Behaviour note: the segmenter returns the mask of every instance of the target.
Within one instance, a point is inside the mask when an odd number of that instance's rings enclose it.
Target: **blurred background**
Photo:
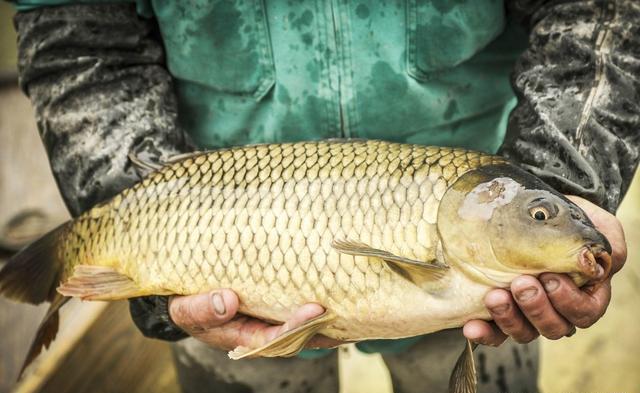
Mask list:
[[[137,332],[130,319],[126,302],[73,302],[63,309],[61,330],[56,341],[29,369],[19,384],[15,383],[18,370],[46,306],[37,307],[13,303],[0,298],[0,392],[179,392],[168,344],[144,338]],[[580,331],[573,337],[554,342],[542,340],[542,356],[540,385],[543,392],[640,392],[640,341],[638,337],[640,321],[640,265],[637,259],[640,249],[640,181],[637,176],[618,214],[623,222],[629,246],[629,258],[625,269],[615,277],[613,284],[613,299],[606,316],[591,329]],[[15,248],[66,220],[68,215],[56,188],[37,131],[29,101],[18,88],[16,67],[15,34],[11,20],[13,9],[8,3],[0,1],[0,267]],[[364,355],[347,346],[340,354],[341,393],[390,393],[391,387],[388,374],[380,358],[375,355]]]

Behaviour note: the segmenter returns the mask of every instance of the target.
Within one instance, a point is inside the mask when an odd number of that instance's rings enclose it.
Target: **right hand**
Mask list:
[[[237,313],[239,302],[237,295],[231,289],[221,289],[209,293],[186,296],[174,296],[169,301],[169,313],[171,320],[188,334],[214,348],[228,351],[240,346],[255,348],[259,347],[279,336],[287,331],[298,327],[307,321],[320,315],[325,311],[323,307],[314,303],[308,303],[295,310],[287,322],[281,325],[273,325],[260,320]],[[342,342],[320,335],[316,335],[307,343],[306,348],[332,348],[338,346]]]

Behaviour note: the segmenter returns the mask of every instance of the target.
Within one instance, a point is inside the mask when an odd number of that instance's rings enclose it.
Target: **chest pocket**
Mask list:
[[[223,93],[260,98],[267,93],[274,83],[275,73],[264,5],[262,0],[252,0],[236,1],[221,0],[161,1],[153,1],[154,11],[160,27],[165,45],[168,67],[175,78],[201,84]]]
[[[421,81],[429,80],[446,70],[462,63],[482,49],[503,31],[505,22],[504,2],[496,0],[407,0],[407,71],[414,78]]]

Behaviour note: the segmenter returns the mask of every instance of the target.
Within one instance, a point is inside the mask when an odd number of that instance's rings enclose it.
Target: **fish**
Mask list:
[[[240,313],[276,323],[286,323],[295,309],[307,303],[321,304],[325,313],[257,348],[239,347],[228,353],[231,358],[295,356],[315,333],[346,342],[374,339],[398,339],[459,327],[471,319],[491,320],[482,300],[492,288],[508,288],[511,281],[522,273],[536,276],[545,272],[567,273],[579,285],[598,285],[611,271],[611,245],[578,206],[533,175],[497,156],[457,148],[435,147],[370,140],[331,140],[325,141],[251,145],[182,155],[159,165],[132,159],[139,168],[150,171],[140,182],[55,229],[14,256],[0,272],[0,294],[15,300],[37,304],[46,301],[52,303],[30,352],[29,361],[56,336],[58,320],[57,311],[71,296],[87,300],[113,300],[152,295],[189,295],[230,287],[240,298]],[[450,392],[475,392],[474,344],[467,341],[450,379]]]

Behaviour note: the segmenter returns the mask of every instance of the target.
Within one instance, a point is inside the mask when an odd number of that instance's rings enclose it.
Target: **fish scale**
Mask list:
[[[398,144],[376,141],[333,141],[249,146],[202,153],[167,165],[116,197],[84,214],[72,226],[63,246],[65,260],[79,264],[109,266],[125,274],[150,293],[194,294],[218,288],[232,288],[241,299],[241,312],[283,322],[297,306],[310,302],[318,302],[336,314],[335,329],[348,331],[349,339],[380,335],[380,321],[371,320],[382,316],[402,322],[402,316],[379,312],[403,301],[401,294],[410,293],[409,283],[379,262],[366,257],[340,254],[331,247],[335,240],[355,240],[411,259],[429,261],[435,258],[438,239],[435,225],[439,202],[447,189],[460,175],[479,166],[503,162],[497,157],[455,149]],[[72,274],[70,265],[65,274]]]

